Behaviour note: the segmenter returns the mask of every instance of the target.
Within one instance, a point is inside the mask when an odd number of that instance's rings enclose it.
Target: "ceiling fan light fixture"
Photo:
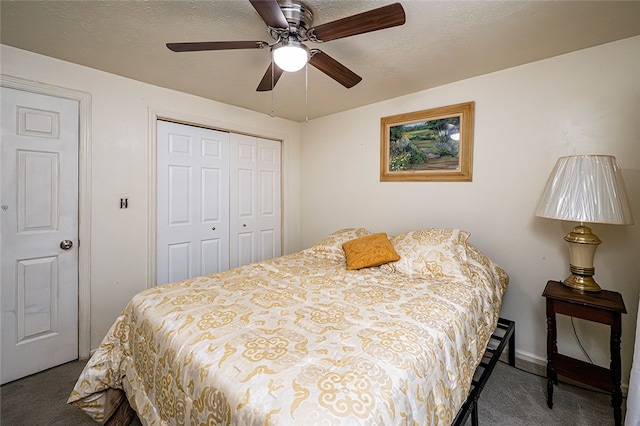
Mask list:
[[[289,40],[283,40],[273,51],[273,60],[278,67],[284,71],[289,72],[296,72],[303,68],[309,59],[309,52],[307,46],[300,42]]]

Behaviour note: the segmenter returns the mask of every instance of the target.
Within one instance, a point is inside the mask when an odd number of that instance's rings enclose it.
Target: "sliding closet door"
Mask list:
[[[163,121],[157,123],[157,285],[213,273],[229,269],[229,133]]]
[[[281,256],[281,146],[280,142],[237,134],[230,134],[230,158],[231,162],[230,183],[231,194],[230,217],[230,268]]]

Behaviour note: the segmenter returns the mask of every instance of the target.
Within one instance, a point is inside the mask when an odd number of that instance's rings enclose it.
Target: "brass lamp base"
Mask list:
[[[592,277],[593,273],[590,275],[582,275],[573,273],[572,275],[566,278],[563,282],[563,284],[573,289],[584,292],[597,292],[601,291],[601,288],[596,281]],[[573,269],[573,265],[571,265],[571,269]]]
[[[593,264],[594,257],[597,246],[602,242],[596,235],[592,233],[590,228],[583,225],[575,227],[570,233],[565,236],[565,240],[569,243],[570,253],[570,271],[573,274],[564,280],[563,284],[573,289],[584,292],[598,292],[602,289],[593,278],[595,271]]]

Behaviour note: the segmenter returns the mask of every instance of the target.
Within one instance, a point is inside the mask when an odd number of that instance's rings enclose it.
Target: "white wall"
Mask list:
[[[430,227],[455,227],[472,232],[471,241],[507,270],[511,280],[503,305],[502,316],[516,321],[518,357],[546,363],[546,325],[544,300],[541,295],[547,280],[563,280],[569,273],[568,247],[563,237],[576,224],[534,217],[536,206],[550,172],[559,156],[598,153],[615,155],[622,169],[637,224],[632,226],[593,225],[592,229],[603,241],[596,254],[596,280],[606,289],[623,293],[628,314],[623,316],[623,382],[627,383],[632,357],[640,278],[640,107],[640,36],[490,74],[310,121],[302,127],[302,243],[309,246],[331,232],[344,227],[361,226],[377,232],[397,233]],[[473,182],[379,182],[380,117],[459,103],[475,100]],[[586,350],[597,364],[608,366],[609,341],[607,327],[577,320],[577,331]],[[584,359],[566,317],[559,320],[559,351]]]
[[[96,348],[119,313],[134,294],[147,288],[149,277],[148,270],[149,254],[148,243],[150,148],[153,129],[149,122],[153,114],[185,120],[218,128],[283,140],[284,251],[288,253],[299,249],[299,148],[300,124],[174,91],[165,89],[6,46],[0,45],[2,74],[90,93],[92,98],[90,143],[91,149],[92,175],[90,185],[92,197],[91,216],[91,247],[91,348]],[[119,210],[119,198],[124,195],[129,197],[129,209]]]

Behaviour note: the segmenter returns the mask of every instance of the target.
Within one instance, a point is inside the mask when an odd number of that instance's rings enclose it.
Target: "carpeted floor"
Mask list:
[[[548,409],[546,403],[546,379],[521,371],[501,362],[497,366],[484,389],[479,401],[479,420],[481,425],[499,425],[510,426],[527,425],[598,426],[613,424],[613,411],[609,404],[610,396],[599,393],[583,390],[567,384],[560,383],[554,390],[554,409]],[[97,425],[90,417],[65,403],[85,363],[76,361],[46,371],[5,385],[0,388],[0,424],[4,426]],[[132,425],[139,426],[137,418]],[[466,424],[471,425],[470,418]]]

